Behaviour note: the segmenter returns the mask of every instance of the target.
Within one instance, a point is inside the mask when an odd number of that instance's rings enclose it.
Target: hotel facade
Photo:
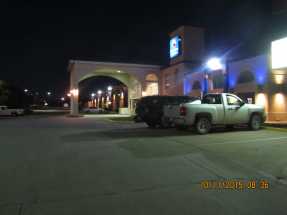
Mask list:
[[[124,63],[98,62],[71,60],[69,63],[71,102],[71,114],[76,116],[79,112],[79,83],[88,78],[99,76],[105,76],[117,79],[123,83],[128,89],[128,98],[127,107],[121,107],[119,112],[128,113],[133,113],[137,102],[141,97],[155,95],[186,95],[200,97],[206,93],[215,93],[230,92],[236,94],[247,102],[261,105],[265,107],[268,121],[287,121],[287,35],[283,34],[266,42],[267,50],[251,55],[247,57],[239,55],[236,60],[225,54],[221,56],[209,56],[205,48],[204,29],[190,26],[181,26],[170,34],[169,48],[170,62],[168,66],[135,64]]]
[[[236,94],[249,103],[254,103],[264,106],[267,113],[267,120],[272,121],[287,121],[287,37],[270,42],[270,52],[238,60],[229,61],[227,57],[216,56],[212,56],[214,63],[213,68],[208,65],[208,58],[204,59],[203,29],[183,26],[170,34],[170,50],[171,56],[170,66],[161,70],[160,87],[160,95],[187,95],[199,97],[206,93],[213,93],[230,92]]]

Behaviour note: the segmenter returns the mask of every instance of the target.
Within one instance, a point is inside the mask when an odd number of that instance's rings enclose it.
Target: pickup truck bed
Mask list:
[[[163,109],[163,114],[165,123],[165,127],[174,127],[175,125],[174,120],[180,117],[180,109],[182,105],[183,104],[178,104],[176,105],[165,105]],[[199,99],[194,101],[186,103],[184,104],[201,104],[201,99],[200,101]]]

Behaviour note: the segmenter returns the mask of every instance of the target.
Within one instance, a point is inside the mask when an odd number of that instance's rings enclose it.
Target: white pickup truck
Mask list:
[[[205,134],[209,132],[213,125],[222,125],[230,127],[234,125],[241,124],[245,124],[249,125],[250,129],[257,130],[261,128],[262,124],[266,119],[266,114],[263,106],[260,106],[252,104],[247,104],[242,101],[239,97],[233,94],[225,93],[220,94],[208,94],[204,96],[200,104],[186,103],[174,108],[174,109],[178,114],[174,121],[177,128],[178,127],[187,127],[194,126],[196,130],[199,134]]]
[[[6,106],[0,106],[0,116],[15,116],[22,115],[24,114],[24,110],[22,109],[11,109]]]

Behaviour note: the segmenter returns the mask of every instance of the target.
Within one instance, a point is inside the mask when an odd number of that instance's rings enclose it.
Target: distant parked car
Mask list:
[[[24,115],[24,110],[22,109],[14,109],[16,108],[11,109],[6,106],[0,106],[0,116],[13,116]]]
[[[135,119],[139,119],[146,123],[149,127],[155,127],[160,126],[164,127],[165,125],[163,120],[164,120],[163,114],[164,106],[167,105],[173,105],[190,102],[195,100],[197,98],[185,96],[148,96],[140,99],[137,104],[135,112],[136,112],[136,114]]]
[[[85,113],[95,113],[96,114],[105,113],[108,111],[104,110],[106,109],[93,107],[89,107],[87,108],[83,108],[82,112],[83,111]]]

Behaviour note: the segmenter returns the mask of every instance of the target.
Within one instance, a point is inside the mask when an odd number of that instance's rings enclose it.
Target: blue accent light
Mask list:
[[[232,76],[232,73],[229,73],[228,76],[228,84],[229,88],[234,88],[236,84],[236,78],[233,74]]]
[[[191,86],[191,80],[190,79],[185,77],[184,80],[184,95],[188,95],[191,91],[192,87]]]
[[[264,85],[265,84],[267,79],[268,67],[264,68],[264,65],[260,66],[263,68],[257,68],[255,71],[256,76],[255,80],[256,78],[256,83],[262,85]]]
[[[268,76],[268,70],[269,72],[268,65],[268,56],[266,55],[261,55],[256,57],[242,60],[243,61],[232,62],[228,67],[228,72],[227,70],[228,78],[228,85],[230,89],[235,87],[237,85],[238,77],[240,73],[240,71],[248,70],[254,74],[256,83],[259,85],[263,85],[266,83]]]
[[[256,82],[256,83],[260,85],[264,85],[266,83],[268,74],[268,59],[266,55],[264,55],[257,58],[255,63],[253,64],[253,68],[252,68],[255,72],[256,78],[255,76]]]

